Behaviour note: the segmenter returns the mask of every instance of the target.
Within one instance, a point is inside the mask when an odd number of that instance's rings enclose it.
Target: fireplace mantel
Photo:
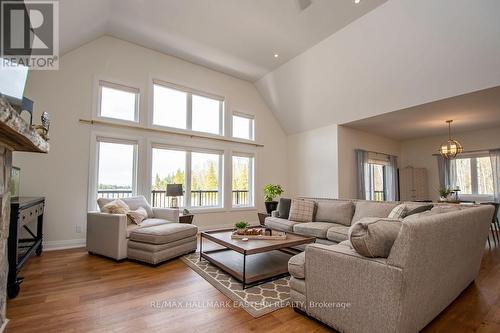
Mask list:
[[[2,98],[0,98],[0,144],[2,144],[9,148],[9,150],[14,151],[34,152],[41,153],[48,153],[49,149],[49,144],[36,132],[29,127],[29,126],[9,104]]]
[[[6,297],[7,275],[7,243],[10,219],[10,184],[12,161],[12,152],[17,151],[41,153],[48,153],[49,149],[49,144],[37,132],[32,129],[6,101],[6,100],[0,97],[0,333],[4,330],[8,321],[6,318]]]

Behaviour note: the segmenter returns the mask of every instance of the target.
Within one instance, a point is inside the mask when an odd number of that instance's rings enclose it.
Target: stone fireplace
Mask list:
[[[7,248],[10,218],[10,183],[13,151],[21,151],[39,153],[48,153],[49,149],[49,144],[44,140],[34,131],[27,124],[10,106],[4,99],[0,98],[0,332],[3,331],[7,323],[6,312],[6,292],[8,269],[8,263]]]

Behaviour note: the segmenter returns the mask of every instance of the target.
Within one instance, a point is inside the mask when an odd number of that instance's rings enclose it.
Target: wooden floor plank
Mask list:
[[[179,308],[159,307],[163,301],[192,302],[217,302],[221,304],[230,300],[226,297],[180,260],[173,260],[157,267],[148,266],[126,261],[118,263],[98,256],[89,256],[82,248],[60,251],[46,252],[40,257],[32,258],[26,265],[21,274],[25,279],[18,297],[7,302],[7,316],[10,320],[6,332],[11,333],[42,331],[47,332],[218,332],[260,332],[285,333],[302,332],[328,332],[332,330],[320,323],[288,308],[282,309],[256,319],[243,310],[236,307],[209,309],[183,305]],[[457,300],[423,330],[426,332],[500,332],[500,248],[490,250],[486,249],[479,277]]]

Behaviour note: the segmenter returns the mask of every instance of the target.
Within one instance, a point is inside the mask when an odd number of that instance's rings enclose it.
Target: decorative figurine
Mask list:
[[[49,115],[47,112],[43,112],[41,116],[41,119],[42,125],[32,125],[32,129],[34,129],[44,140],[48,141],[49,139],[49,135],[48,135],[50,124],[50,120]]]

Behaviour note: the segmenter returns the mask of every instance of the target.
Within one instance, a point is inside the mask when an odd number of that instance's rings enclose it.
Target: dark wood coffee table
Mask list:
[[[219,230],[207,231],[200,233],[200,260],[203,258],[225,271],[243,284],[243,289],[288,275],[288,259],[299,252],[291,248],[293,247],[314,242],[315,238],[287,232],[287,238],[283,240],[252,240],[244,241],[240,239],[231,239],[232,229],[221,229]],[[216,249],[203,251],[203,242],[205,239],[222,246]]]

